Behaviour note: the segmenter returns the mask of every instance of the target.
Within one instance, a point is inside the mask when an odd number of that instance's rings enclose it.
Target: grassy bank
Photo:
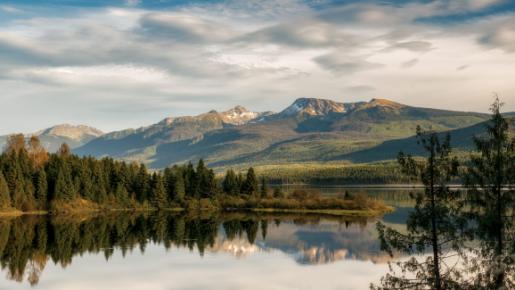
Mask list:
[[[99,212],[134,211],[151,211],[186,212],[190,213],[201,212],[252,212],[314,214],[341,216],[358,216],[365,217],[378,216],[393,211],[392,207],[386,205],[381,201],[370,198],[363,194],[359,194],[355,196],[325,197],[318,192],[309,192],[301,190],[297,190],[287,196],[276,197],[270,196],[262,198],[254,196],[233,196],[222,194],[218,195],[213,198],[187,199],[180,202],[173,202],[163,208],[157,208],[147,204],[134,203],[123,206],[116,204],[99,204],[83,199],[76,199],[69,201],[56,201],[51,204],[49,213],[59,215]],[[45,211],[31,212],[25,212],[18,210],[11,209],[0,212],[0,216],[17,216],[25,214],[45,214]]]
[[[355,196],[348,196],[328,197],[322,196],[319,192],[313,191],[296,190],[289,195],[284,197],[274,197],[260,198],[250,197],[246,198],[227,196],[220,200],[219,207],[226,211],[243,210],[259,212],[279,212],[302,213],[312,213],[336,215],[361,216],[378,216],[393,211],[392,207],[386,205],[383,201],[372,199],[364,194],[359,194]]]

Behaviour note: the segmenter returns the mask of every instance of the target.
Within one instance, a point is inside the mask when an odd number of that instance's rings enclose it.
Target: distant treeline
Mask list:
[[[258,171],[272,184],[301,184],[324,185],[338,185],[361,184],[397,184],[413,182],[417,182],[417,180],[411,180],[404,174],[400,170],[400,168],[396,162],[384,162],[386,163],[359,165],[320,165],[314,166],[295,164],[296,165],[265,166]]]

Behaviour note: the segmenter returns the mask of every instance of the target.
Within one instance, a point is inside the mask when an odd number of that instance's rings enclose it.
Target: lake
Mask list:
[[[27,216],[0,219],[0,253],[3,276],[0,280],[0,289],[63,289],[67,290],[82,289],[143,289],[147,290],[160,289],[368,289],[370,282],[377,282],[388,270],[387,262],[393,260],[385,253],[380,251],[375,225],[378,220],[398,229],[404,228],[406,219],[412,207],[407,190],[386,188],[336,188],[315,188],[327,195],[343,194],[347,190],[352,194],[363,191],[396,207],[397,211],[378,218],[350,218],[315,215],[228,213],[213,215],[200,214],[190,215],[168,213],[113,213],[102,215],[82,215],[70,217],[56,216]],[[286,187],[287,192],[297,187]]]

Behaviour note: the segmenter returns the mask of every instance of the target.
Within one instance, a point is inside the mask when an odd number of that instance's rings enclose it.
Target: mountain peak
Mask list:
[[[65,137],[74,140],[80,140],[84,138],[98,137],[104,135],[103,132],[95,128],[84,125],[58,124],[60,125],[54,126],[35,133],[35,135],[46,135],[60,137]]]
[[[311,116],[324,115],[332,112],[341,113],[348,111],[345,105],[346,104],[337,102],[331,100],[314,98],[300,98],[296,100],[295,99],[294,103],[281,112],[280,114],[284,116],[290,116],[302,114],[306,114]]]
[[[254,119],[259,116],[259,113],[249,111],[245,107],[238,105],[233,108],[221,113],[220,114],[221,117],[224,123],[226,123],[236,125],[240,125],[244,124],[253,119]]]

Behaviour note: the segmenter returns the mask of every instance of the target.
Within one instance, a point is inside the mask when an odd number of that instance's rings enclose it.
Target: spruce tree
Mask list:
[[[269,188],[268,190],[268,184],[266,179],[263,175],[263,177],[261,177],[261,186],[260,188],[261,198],[266,198],[268,195]]]
[[[514,223],[515,195],[515,138],[509,138],[509,123],[500,113],[501,104],[497,97],[491,108],[492,116],[486,127],[487,135],[482,138],[473,138],[479,154],[473,154],[471,158],[471,165],[467,171],[465,184],[468,190],[467,194],[471,207],[470,216],[474,221],[476,237],[479,242],[479,246],[472,249],[476,256],[472,261],[472,267],[475,273],[474,287],[478,289],[515,289],[515,234]]]
[[[196,172],[198,181],[198,191],[201,197],[206,198],[210,198],[213,194],[213,182],[212,177],[209,170],[206,167],[204,163],[203,159],[200,159],[198,163]]]
[[[139,202],[143,202],[147,200],[148,200],[149,183],[149,179],[147,171],[146,166],[142,164],[139,169],[138,173],[136,177],[135,188],[136,192],[136,196]]]
[[[173,169],[166,167],[163,173],[163,180],[168,198],[170,200],[174,200],[174,190],[176,181],[176,177]]]
[[[14,189],[12,193],[12,204],[16,209],[23,210],[24,205],[27,200],[27,196],[25,190],[25,185],[24,180],[20,177],[15,180],[15,184]]]
[[[119,182],[116,187],[115,196],[116,201],[120,206],[125,207],[130,205],[130,202],[129,195],[125,187],[122,182]]]
[[[459,218],[461,207],[459,192],[451,190],[447,184],[457,175],[458,163],[455,158],[451,158],[450,138],[448,134],[442,142],[436,132],[422,132],[418,126],[417,131],[418,142],[428,154],[427,160],[419,162],[401,152],[399,154],[398,161],[404,173],[420,179],[424,185],[424,192],[410,195],[415,199],[416,203],[414,210],[409,216],[407,222],[407,233],[402,233],[381,223],[377,225],[382,249],[388,251],[392,255],[394,250],[412,254],[424,254],[428,249],[432,254],[423,260],[413,257],[405,262],[397,262],[400,272],[395,272],[391,266],[391,272],[381,279],[381,286],[371,286],[376,289],[460,289],[460,274],[456,269],[447,267],[446,257],[452,250],[461,253],[463,242],[462,230],[464,226],[463,220]]]
[[[42,169],[38,171],[36,178],[36,201],[39,209],[46,209],[47,207],[48,197],[48,190],[47,177],[44,169]]]
[[[185,174],[186,194],[191,197],[195,198],[199,197],[198,193],[199,193],[198,175],[195,171],[193,167],[193,163],[189,162],[186,168]]]
[[[243,192],[246,194],[250,195],[254,195],[258,193],[258,188],[259,188],[258,184],[258,180],[255,173],[254,168],[250,167],[247,172],[246,178],[243,185]]]
[[[232,169],[228,169],[226,173],[224,179],[222,183],[223,190],[226,194],[233,195],[237,195],[239,192],[239,186],[236,174],[235,173]]]
[[[71,182],[67,176],[69,174],[68,173],[64,171],[67,169],[61,169],[58,173],[55,187],[54,198],[58,200],[71,200],[73,197],[73,186]]]
[[[238,192],[239,194],[243,194],[245,189],[245,177],[243,173],[241,171],[237,176]]]
[[[152,195],[153,193],[152,203],[155,207],[159,209],[163,209],[167,207],[167,198],[166,191],[162,177],[160,175],[156,175],[155,178],[153,190]]]
[[[173,189],[174,195],[174,201],[179,202],[183,202],[186,194],[185,189],[184,178],[181,170],[176,173],[176,177],[174,185],[174,191]]]
[[[0,209],[4,209],[12,207],[11,206],[11,199],[8,185],[2,172],[0,170]]]

